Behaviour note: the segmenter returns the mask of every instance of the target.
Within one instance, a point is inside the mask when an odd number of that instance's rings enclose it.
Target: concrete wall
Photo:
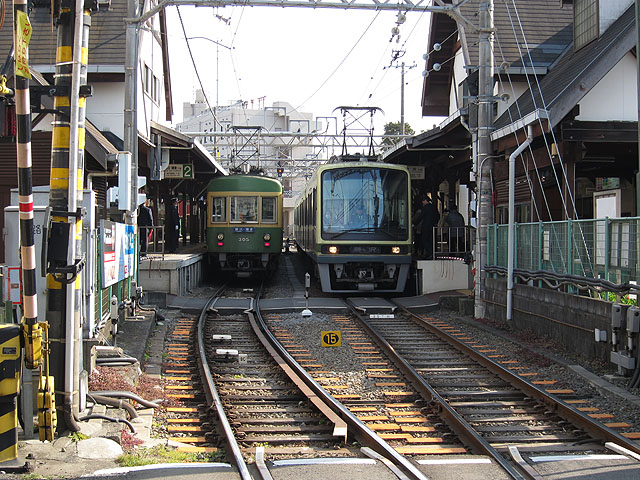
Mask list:
[[[611,303],[594,299],[531,286],[516,284],[514,288],[513,305],[513,323],[516,330],[531,330],[537,335],[548,337],[565,346],[568,351],[590,357],[596,357],[608,362],[610,349],[608,342],[595,342],[594,328],[608,331],[610,336]],[[483,297],[486,302],[486,317],[497,320],[506,320],[506,279],[488,279]]]
[[[420,295],[437,292],[459,290],[466,290],[471,288],[470,266],[466,264],[461,260],[437,259],[439,260],[421,260],[417,262]]]
[[[202,266],[204,259],[204,255],[172,255],[170,258],[165,256],[165,259],[149,257],[139,265],[139,282],[142,287],[144,292],[156,292],[181,296],[186,296],[201,283],[202,275]]]

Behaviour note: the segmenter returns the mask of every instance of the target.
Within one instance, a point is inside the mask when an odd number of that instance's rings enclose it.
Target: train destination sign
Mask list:
[[[337,347],[341,346],[341,331],[321,331],[321,347]]]

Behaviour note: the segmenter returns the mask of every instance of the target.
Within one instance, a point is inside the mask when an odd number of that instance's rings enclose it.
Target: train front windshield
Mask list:
[[[329,240],[402,241],[407,240],[409,231],[408,176],[406,172],[400,170],[368,167],[354,167],[325,171],[322,175],[322,239]]]

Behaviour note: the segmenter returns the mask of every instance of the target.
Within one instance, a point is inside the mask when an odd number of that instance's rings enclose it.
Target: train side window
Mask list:
[[[277,197],[262,197],[261,221],[265,223],[276,223],[277,219],[276,209]]]
[[[213,197],[212,210],[212,223],[222,223],[226,222],[226,197]]]
[[[250,197],[246,196],[230,198],[231,204],[231,222],[257,222],[258,197],[254,196]]]

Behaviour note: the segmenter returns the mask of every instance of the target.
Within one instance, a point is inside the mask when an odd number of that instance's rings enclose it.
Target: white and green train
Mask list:
[[[397,293],[404,292],[412,265],[411,248],[410,175],[406,166],[373,161],[370,157],[352,156],[340,156],[319,167],[299,198],[294,212],[295,238],[298,249],[306,254],[316,266],[316,272],[324,292],[362,292]]]
[[[280,182],[272,178],[250,175],[233,175],[215,178],[209,182],[207,193],[207,208],[208,212],[207,231],[207,248],[212,265],[217,269],[236,273],[241,276],[257,272],[267,272],[275,269],[282,250],[283,224],[283,190]]]

